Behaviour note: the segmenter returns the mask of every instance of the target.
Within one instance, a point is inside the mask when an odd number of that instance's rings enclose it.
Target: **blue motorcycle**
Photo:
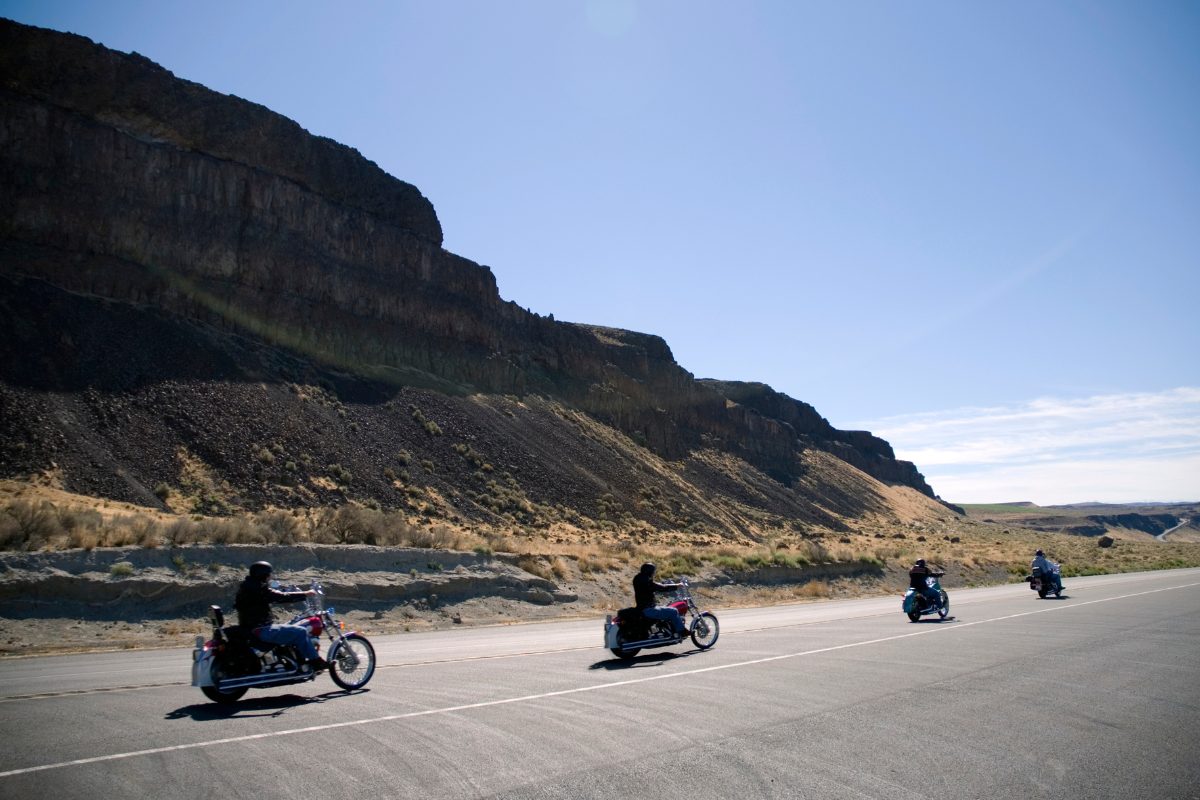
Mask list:
[[[950,607],[947,593],[941,587],[936,577],[930,577],[925,579],[927,585],[939,594],[939,601],[935,603],[914,588],[908,588],[903,600],[902,609],[911,622],[918,622],[922,616],[936,613],[942,620],[948,616]]]

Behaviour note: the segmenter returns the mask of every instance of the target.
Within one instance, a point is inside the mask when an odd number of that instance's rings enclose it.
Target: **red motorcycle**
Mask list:
[[[237,625],[225,626],[223,610],[215,605],[210,607],[210,617],[213,627],[211,638],[205,641],[203,636],[197,636],[192,668],[192,685],[198,687],[210,700],[220,703],[234,703],[251,688],[273,687],[312,681],[317,675],[294,647],[269,643],[256,638],[251,631]],[[343,633],[343,624],[334,618],[334,608],[322,608],[324,593],[320,585],[314,580],[310,586],[316,593],[307,597],[305,609],[291,620],[291,624],[305,626],[319,652],[322,633],[332,641],[326,656],[330,676],[336,685],[348,691],[361,688],[372,678],[376,663],[373,646],[363,635],[356,632]]]
[[[615,616],[607,615],[605,625],[605,645],[617,657],[625,659],[633,658],[640,650],[674,645],[682,642],[689,637],[698,649],[707,650],[715,644],[719,635],[719,624],[716,616],[710,612],[702,612],[693,601],[687,579],[683,578],[669,606],[678,611],[685,624],[687,634],[680,636],[669,621],[647,619],[638,608],[623,608]]]

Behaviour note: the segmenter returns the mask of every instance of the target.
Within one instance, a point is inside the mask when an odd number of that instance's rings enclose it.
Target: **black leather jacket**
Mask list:
[[[272,588],[265,582],[247,577],[239,587],[234,604],[238,614],[239,625],[249,630],[273,624],[273,616],[270,608],[271,604],[298,602],[305,599],[306,592],[283,592]]]
[[[927,566],[923,568],[915,565],[909,570],[910,583],[910,587],[916,589],[924,591],[928,588],[926,581],[927,577],[940,577],[944,575],[944,571],[935,570]]]
[[[650,574],[640,573],[633,578],[633,585],[635,597],[635,606],[640,609],[656,607],[655,592],[665,592],[674,590],[677,586],[670,584],[661,584],[654,581]]]

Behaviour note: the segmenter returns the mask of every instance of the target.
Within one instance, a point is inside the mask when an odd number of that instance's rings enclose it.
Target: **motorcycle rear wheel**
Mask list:
[[[223,691],[219,687],[221,679],[228,676],[220,662],[214,662],[211,669],[212,686],[204,686],[200,689],[208,699],[214,702],[224,704],[231,704],[236,702],[248,691],[248,687],[241,687]]]
[[[617,636],[618,647],[610,648],[610,651],[619,658],[624,659],[632,659],[640,650],[640,648],[625,648],[620,645],[624,642],[626,638],[623,631],[618,631]]]
[[[715,615],[709,612],[704,612],[695,619],[691,629],[691,638],[696,647],[702,650],[706,650],[714,646],[719,636],[719,623]]]
[[[330,678],[341,688],[348,691],[362,688],[372,678],[376,663],[375,651],[369,640],[357,633],[352,633],[345,636],[330,650],[328,657]]]
[[[919,621],[921,617],[920,613],[916,611],[912,611],[907,613],[909,620],[914,623]]]

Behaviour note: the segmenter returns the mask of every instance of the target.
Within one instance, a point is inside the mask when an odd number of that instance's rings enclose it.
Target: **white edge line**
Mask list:
[[[874,639],[720,665],[522,696],[378,717],[212,740],[79,759],[0,772],[0,778],[4,778],[62,768],[186,750],[352,727],[370,725],[399,720],[452,713],[608,689],[762,664],[892,641],[940,632],[956,631],[982,624],[1004,621],[1028,616],[1197,586],[1198,582],[1064,605],[1059,605],[982,620],[958,623],[950,627],[931,627],[912,632]]]

